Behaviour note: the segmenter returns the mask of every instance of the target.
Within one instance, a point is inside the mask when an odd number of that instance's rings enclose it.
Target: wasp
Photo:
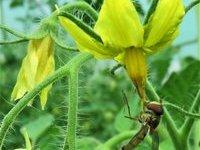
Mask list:
[[[141,127],[139,131],[133,136],[127,144],[122,147],[122,150],[132,150],[140,144],[144,139],[149,132],[151,136],[152,135],[153,138],[159,142],[159,138],[157,133],[155,130],[158,126],[160,122],[161,118],[164,113],[163,107],[161,103],[153,101],[152,102],[148,102],[146,103],[143,111],[139,116],[140,117],[134,118],[130,116],[130,107],[129,107],[127,99],[126,100],[128,108],[129,116],[124,116],[131,119],[137,120],[141,123]],[[158,147],[157,145],[153,144],[153,147],[157,147],[153,149],[158,149]]]

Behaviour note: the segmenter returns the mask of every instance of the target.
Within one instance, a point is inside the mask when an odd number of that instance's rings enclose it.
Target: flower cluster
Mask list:
[[[144,99],[145,95],[145,91],[144,89],[147,76],[147,70],[146,57],[150,54],[154,53],[172,42],[178,34],[179,30],[179,25],[185,13],[184,6],[182,0],[159,0],[159,1],[155,10],[150,17],[149,21],[144,25],[141,22],[139,15],[131,1],[132,0],[105,0],[100,11],[98,19],[93,29],[92,29],[96,35],[100,37],[100,40],[95,39],[94,37],[89,34],[74,21],[69,17],[59,16],[60,21],[62,25],[66,30],[75,40],[80,51],[85,51],[92,54],[97,58],[104,59],[114,59],[125,65],[128,73],[136,87],[141,98]]]

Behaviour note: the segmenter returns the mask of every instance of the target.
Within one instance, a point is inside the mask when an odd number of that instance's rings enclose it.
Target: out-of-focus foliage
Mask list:
[[[104,62],[92,60],[81,68],[79,86],[79,109],[78,120],[79,124],[77,133],[79,138],[77,147],[81,150],[92,150],[114,136],[125,131],[133,130],[136,131],[141,127],[139,123],[124,117],[128,114],[126,105],[123,99],[122,91],[125,92],[131,108],[131,112],[133,116],[137,116],[141,107],[140,103],[134,88],[131,83],[124,70],[119,68],[113,76],[110,71],[117,63],[109,61]],[[40,110],[39,103],[39,98],[37,97],[32,106],[26,107],[17,119],[15,123],[7,136],[4,148],[5,150],[25,147],[23,137],[20,132],[21,127],[26,127],[34,149],[49,150],[55,150],[62,147],[66,127],[68,91],[67,78],[63,78],[54,84],[49,96],[45,111]],[[187,110],[191,105],[198,88],[200,81],[200,69],[199,71],[200,62],[195,58],[187,57],[176,59],[173,57],[182,49],[174,49],[172,46],[149,58],[149,78],[157,88],[164,101],[168,101],[177,104]],[[0,46],[0,120],[11,109],[14,104],[10,102],[10,97],[22,60],[26,53],[27,43],[12,45]],[[56,45],[56,57],[56,68],[62,66],[74,56],[77,52],[69,52]],[[167,134],[161,136],[161,150],[171,149],[172,144]],[[24,21],[27,17],[18,18],[17,21],[22,23],[22,29],[28,26],[33,27],[38,16],[32,15],[31,20],[24,25]],[[181,125],[185,117],[169,108],[170,113],[175,121],[177,125]],[[13,9],[19,7],[23,9],[25,1],[21,0],[10,0],[10,7]],[[53,11],[54,9],[55,0],[47,0],[41,4]],[[98,1],[92,0],[86,0],[95,8],[99,10],[103,0]],[[147,138],[143,144],[137,149],[150,149],[150,140]],[[180,63],[179,71],[171,73],[170,71],[174,63]],[[64,39],[64,35],[60,35],[58,40],[67,42],[73,44],[70,38]],[[29,0],[31,9],[36,9],[37,5],[33,1]],[[163,133],[167,132],[162,123],[159,128]],[[136,3],[139,13],[143,14],[140,4]],[[5,17],[8,17],[5,11],[4,13]],[[5,38],[13,38],[7,35]]]

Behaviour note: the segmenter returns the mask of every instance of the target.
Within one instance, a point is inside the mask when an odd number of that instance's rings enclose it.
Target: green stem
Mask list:
[[[188,139],[190,132],[195,120],[194,118],[189,118],[191,117],[187,118],[185,122],[182,127],[181,132],[182,137],[185,137],[183,138]],[[200,103],[200,89],[199,89],[196,96],[195,95],[195,99],[192,106],[190,110],[190,112],[198,111]]]
[[[76,133],[77,119],[78,101],[78,69],[74,69],[70,71],[69,80],[68,78],[69,84],[68,82],[69,88],[69,102],[68,107],[69,105],[68,112],[67,129],[67,131],[64,144],[64,150],[69,150],[67,149],[74,150],[76,149]]]
[[[200,0],[196,0],[192,2],[185,8],[185,11],[186,13],[195,6],[200,3]]]
[[[68,80],[69,90],[69,102],[68,106],[69,106],[68,110],[68,114],[67,127],[66,135],[64,143],[64,145],[63,149],[66,150],[76,150],[76,134],[77,120],[78,102],[78,74],[79,70],[82,65],[82,62],[77,62],[79,63],[74,63],[71,67],[69,76]],[[88,59],[91,58],[91,55],[88,55]]]
[[[143,24],[146,25],[148,22],[152,14],[155,10],[157,6],[157,4],[159,0],[153,0],[149,9],[146,16]]]
[[[173,140],[172,139],[174,146],[178,149],[182,149],[182,145],[183,145],[181,140],[180,139],[180,135],[176,126],[174,122],[167,109],[165,107],[164,110],[164,117],[163,115],[164,120],[165,120],[169,135],[170,135]],[[153,87],[149,81],[147,81],[147,89],[151,94],[153,96],[154,100],[158,101],[162,100],[160,98]]]
[[[68,75],[70,71],[71,66],[75,66],[81,64],[82,64],[92,57],[90,56],[92,55],[84,54],[79,54],[68,62],[66,65],[60,68],[52,74],[47,77],[46,79],[36,86],[33,90],[28,93],[12,108],[4,118],[1,124],[0,131],[0,149],[2,148],[5,137],[9,129],[15,120],[18,115],[26,106],[40,91],[48,85],[61,78]]]
[[[197,118],[195,119],[200,119],[200,114],[193,113],[189,112],[178,106],[170,103],[162,103],[163,106],[171,107],[177,111],[178,111],[184,115],[190,117],[191,118],[195,118],[193,119]]]

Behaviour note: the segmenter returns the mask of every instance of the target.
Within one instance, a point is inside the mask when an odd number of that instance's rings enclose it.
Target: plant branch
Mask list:
[[[19,113],[23,110],[30,101],[44,88],[48,85],[61,78],[68,75],[71,67],[73,65],[82,64],[92,57],[88,54],[80,54],[70,60],[66,65],[60,68],[56,71],[50,75],[43,81],[39,84],[31,91],[26,94],[8,113],[4,118],[1,124],[0,131],[0,149],[2,148],[5,137],[9,129],[14,122]]]
[[[186,138],[187,139],[190,133],[190,132],[195,120],[194,118],[189,118],[191,117],[187,118],[185,122],[182,127],[181,132],[182,137]],[[197,93],[192,106],[190,110],[190,112],[198,111],[198,110],[200,103],[200,88]]]
[[[196,0],[192,2],[185,8],[185,11],[186,13],[195,6],[200,3],[200,0]]]
[[[200,114],[192,113],[187,111],[182,108],[171,103],[162,103],[163,106],[171,107],[177,111],[178,111],[186,116],[190,116],[188,117],[196,119],[194,118],[199,119],[200,119]]]

